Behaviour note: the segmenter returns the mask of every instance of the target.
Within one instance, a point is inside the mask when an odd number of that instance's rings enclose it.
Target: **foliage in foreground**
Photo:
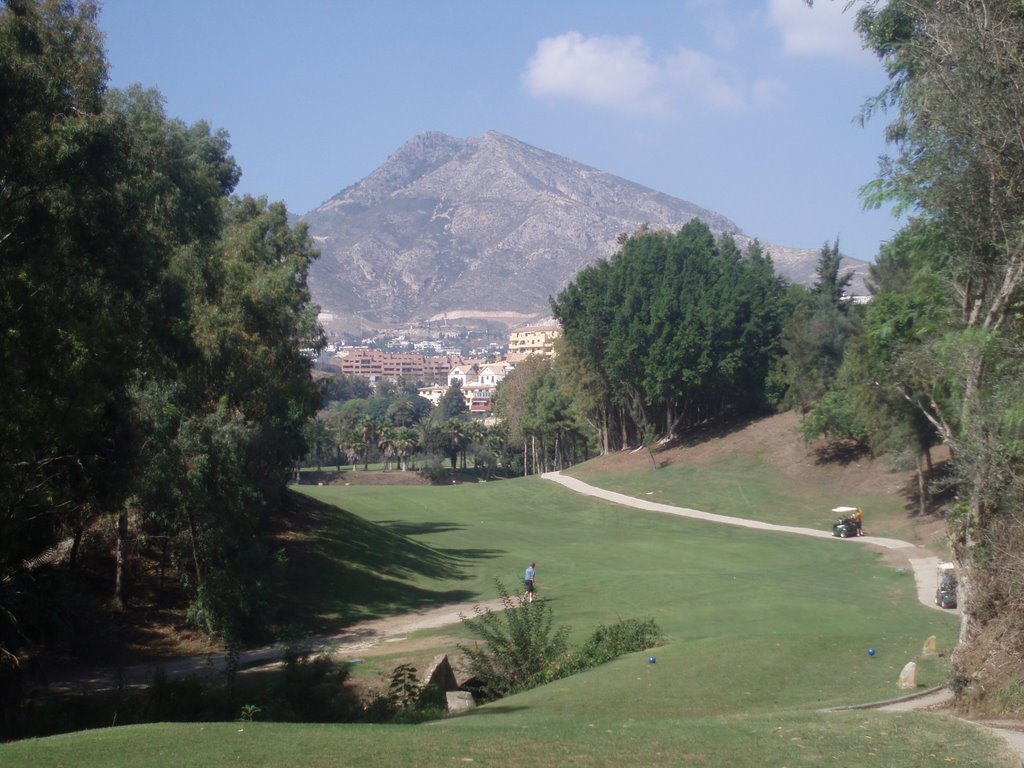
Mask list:
[[[458,646],[468,659],[469,672],[477,685],[481,699],[492,700],[533,688],[610,661],[624,654],[651,648],[659,642],[660,634],[653,620],[623,620],[609,627],[600,625],[579,650],[571,651],[567,639],[569,628],[564,626],[555,629],[550,605],[543,597],[527,603],[520,596],[512,597],[502,583],[497,581],[498,590],[504,609],[497,613],[488,609],[474,608],[474,617],[462,617],[465,625],[484,642],[483,646]]]
[[[159,669],[151,685],[143,692],[123,690],[111,694],[85,695],[38,703],[24,713],[24,717],[0,729],[0,740],[36,737],[111,726],[164,722],[266,721],[320,723],[331,722],[357,722],[363,720],[363,706],[348,682],[351,665],[324,657],[313,658],[288,650],[281,672],[268,678],[247,679],[244,674],[234,673],[225,682],[211,683],[196,678],[170,679]]]
[[[19,686],[19,663],[48,640],[32,605],[55,606],[52,594],[36,588],[33,570],[59,556],[77,574],[88,540],[110,520],[117,520],[107,580],[115,609],[125,610],[141,591],[133,580],[147,554],[181,579],[196,627],[232,640],[256,636],[266,623],[265,579],[273,557],[265,546],[268,517],[281,500],[290,467],[305,451],[301,429],[318,404],[307,353],[322,344],[307,284],[308,269],[316,254],[304,226],[290,227],[284,205],[232,194],[241,172],[231,155],[228,135],[201,122],[190,127],[166,115],[160,94],[137,86],[121,91],[109,90],[96,2],[9,0],[0,5],[0,121],[6,127],[0,157],[0,362],[5,381],[0,396],[0,688],[10,692]],[[0,696],[0,716],[18,703]],[[74,626],[64,635],[78,641]]]
[[[975,708],[1001,708],[995,692],[1021,683],[1024,671],[1017,649],[1024,638],[1019,602],[1021,549],[1005,545],[1020,540],[1020,510],[1024,495],[1024,390],[1019,386],[1024,369],[1022,301],[1024,297],[1024,200],[1019,183],[1024,176],[1024,142],[1019,128],[1024,120],[1024,23],[1020,0],[997,0],[981,3],[964,0],[870,0],[858,10],[857,25],[866,46],[876,53],[889,75],[888,87],[867,108],[888,110],[895,115],[886,135],[896,150],[871,189],[875,202],[889,201],[916,214],[879,268],[907,270],[905,278],[887,284],[871,317],[870,355],[877,381],[912,405],[953,453],[962,505],[950,522],[954,554],[963,573],[961,643],[954,657],[960,703]]]

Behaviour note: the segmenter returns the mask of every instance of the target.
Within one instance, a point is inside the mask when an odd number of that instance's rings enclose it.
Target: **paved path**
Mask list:
[[[843,539],[833,536],[830,530],[767,523],[759,520],[731,517],[663,503],[649,501],[594,486],[556,471],[543,474],[542,478],[556,482],[576,492],[634,508],[740,527],[814,537],[847,544],[852,543],[875,546],[891,550],[906,550],[915,578],[919,599],[926,605],[934,607],[935,574],[939,559],[928,555],[926,550],[904,541],[885,537],[866,536]]]
[[[556,471],[543,474],[544,479],[551,480],[580,493],[634,508],[703,520],[720,524],[821,538],[844,543],[851,542],[894,550],[906,550],[909,563],[914,574],[918,597],[921,603],[929,607],[944,610],[935,605],[936,570],[940,561],[938,557],[928,555],[927,551],[910,543],[896,539],[871,536],[842,539],[832,536],[831,531],[794,526],[771,524],[756,520],[733,517],[640,499],[616,492],[602,489]]]
[[[556,471],[542,474],[542,478],[559,483],[566,487],[583,494],[592,496],[630,507],[735,526],[786,533],[790,533],[832,540],[870,544],[890,549],[914,548],[914,545],[900,540],[880,537],[857,537],[849,539],[842,539],[832,536],[831,531],[793,526],[772,524],[752,519],[738,518],[640,499],[616,492],[596,487]]]
[[[555,471],[543,474],[544,479],[551,480],[577,492],[629,507],[741,527],[822,538],[844,543],[853,542],[865,545],[873,545],[892,550],[907,550],[908,559],[914,575],[919,601],[926,606],[939,610],[934,601],[938,557],[928,555],[925,550],[910,543],[895,539],[869,536],[850,539],[841,539],[832,536],[830,531],[793,526],[772,524],[759,521],[708,513],[693,509],[644,500],[593,486]],[[941,709],[950,706],[954,697],[948,689],[940,688],[918,695],[911,696],[888,702],[882,702],[849,708],[870,708],[888,711],[903,711]],[[1024,731],[1019,723],[993,723],[980,723],[1002,737],[1015,753],[1020,765],[1024,768]]]

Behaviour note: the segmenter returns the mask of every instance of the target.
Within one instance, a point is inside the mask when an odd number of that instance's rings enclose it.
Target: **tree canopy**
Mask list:
[[[234,638],[258,625],[261,575],[271,562],[261,543],[269,509],[280,497],[291,466],[305,451],[302,431],[318,400],[310,375],[310,354],[322,344],[305,279],[315,253],[304,227],[289,227],[283,205],[231,195],[240,176],[226,134],[201,122],[190,126],[166,116],[160,94],[137,87],[121,92],[108,90],[95,2],[6,0],[0,12],[0,247],[0,625],[0,653],[8,660],[33,638],[20,609],[46,591],[32,583],[31,561],[52,548],[70,543],[73,564],[84,533],[103,518],[119,519],[118,600],[125,599],[123,548],[129,530],[168,541],[199,627]]]
[[[766,407],[765,379],[778,352],[783,309],[783,283],[774,273],[771,261],[755,241],[742,254],[731,236],[716,241],[707,225],[695,218],[676,233],[642,231],[623,240],[620,252],[585,269],[552,302],[553,313],[562,322],[568,365],[585,372],[586,392],[582,394],[588,417],[599,431],[606,450],[642,441],[650,431],[665,434],[729,412],[750,413]]]
[[[885,387],[908,403],[953,452],[962,502],[952,516],[951,539],[963,573],[961,642],[955,657],[958,692],[980,705],[1001,686],[1021,679],[1020,667],[1008,678],[998,648],[1019,646],[1022,582],[1019,570],[1021,526],[1017,512],[1024,499],[1022,431],[1024,356],[1021,347],[1024,264],[1024,96],[1024,13],[1016,0],[893,0],[862,4],[856,22],[866,44],[879,56],[889,75],[889,87],[866,105],[865,116],[883,108],[895,114],[887,132],[895,153],[882,165],[880,179],[869,188],[869,201],[893,200],[915,218],[880,258],[875,276],[880,290],[866,320],[870,344],[867,357]]]

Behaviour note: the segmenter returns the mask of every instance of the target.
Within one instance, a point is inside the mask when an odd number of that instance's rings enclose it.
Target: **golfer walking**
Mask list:
[[[532,603],[534,601],[535,591],[535,580],[536,566],[535,562],[531,562],[525,571],[524,577],[525,589],[524,602]]]

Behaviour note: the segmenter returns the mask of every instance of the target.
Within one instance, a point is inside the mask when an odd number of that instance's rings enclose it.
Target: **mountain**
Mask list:
[[[617,251],[617,238],[646,224],[652,229],[675,231],[695,216],[705,221],[716,234],[733,233],[742,248],[751,240],[733,222],[720,214],[494,132],[465,140],[429,131],[411,138],[365,179],[345,189],[302,218],[322,255],[310,272],[311,294],[325,312],[385,324],[405,323],[439,316],[528,318],[549,313],[548,298],[564,288],[582,268]],[[812,282],[819,250],[787,248],[766,244],[779,273],[801,283]],[[861,286],[866,264],[852,260],[843,267],[857,269]]]

